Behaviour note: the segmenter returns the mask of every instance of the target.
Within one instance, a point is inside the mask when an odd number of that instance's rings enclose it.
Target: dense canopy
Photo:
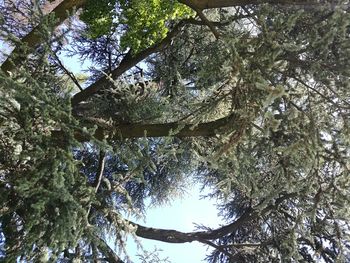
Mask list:
[[[1,65],[0,80],[0,262],[130,262],[125,247],[126,236],[169,243],[201,242],[211,248],[203,258],[212,263],[239,262],[350,262],[350,126],[350,6],[348,1],[278,0],[99,0],[1,0],[0,6]],[[190,232],[152,228],[129,221],[146,213],[148,203],[160,205],[182,195],[187,185],[194,184],[210,193],[206,196],[218,202],[218,212],[225,224],[217,228],[202,226]],[[69,57],[90,67],[87,71],[73,73],[65,61]],[[156,262],[145,253],[141,262]]]

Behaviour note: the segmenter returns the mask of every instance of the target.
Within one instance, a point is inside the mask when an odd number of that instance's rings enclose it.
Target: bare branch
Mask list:
[[[232,260],[232,262],[235,262],[235,256],[227,251],[226,250],[224,247],[216,245],[216,244],[210,241],[206,240],[200,240],[199,242],[206,244],[214,248],[222,253]]]
[[[105,164],[106,154],[103,150],[101,150],[99,156],[99,163],[97,171],[95,180],[93,184],[93,186],[95,189],[95,193],[97,193],[99,187],[103,176]]]
[[[55,52],[52,53],[53,55],[60,67],[73,82],[78,88],[79,90],[83,90],[83,89],[79,83],[79,82],[73,73],[66,68],[63,63]]]
[[[99,156],[99,162],[95,180],[92,185],[95,189],[94,190],[95,193],[97,193],[103,176],[105,165],[106,154],[105,153],[103,150],[101,150]],[[91,209],[91,203],[88,207],[87,214],[86,212],[87,218],[89,220]]]

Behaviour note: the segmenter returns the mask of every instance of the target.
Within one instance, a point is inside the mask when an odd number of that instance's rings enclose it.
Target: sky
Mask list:
[[[166,206],[155,208],[151,208],[147,210],[146,218],[146,222],[139,221],[138,223],[148,227],[172,229],[184,232],[188,232],[196,230],[194,224],[201,224],[213,228],[217,228],[220,223],[215,205],[215,201],[200,198],[203,193],[195,186],[191,186],[188,195],[175,200],[170,204]],[[140,239],[146,250],[152,251],[156,247],[162,250],[159,254],[161,259],[168,257],[168,260],[173,263],[182,263],[186,262],[197,263],[203,262],[203,260],[208,253],[207,246],[204,246],[197,242],[178,244],[169,244],[162,242],[143,239]],[[137,263],[142,262],[135,257],[136,248],[136,244],[130,240],[127,245],[127,249],[133,262]]]
[[[187,190],[187,194],[181,198],[174,200],[170,204],[162,205],[162,207],[150,207],[147,211],[145,221],[140,220],[136,222],[144,226],[157,228],[170,229],[186,232],[196,231],[195,224],[204,225],[208,227],[215,228],[219,226],[221,221],[217,215],[217,211],[215,205],[215,201],[201,198],[206,193],[201,191],[197,186],[190,186]],[[204,262],[205,255],[209,253],[208,247],[196,242],[180,244],[171,244],[158,241],[142,239],[139,240],[145,250],[151,252],[157,249],[159,258],[163,259],[167,258],[167,262],[176,263],[187,263],[185,262],[197,263]],[[89,62],[81,65],[76,57],[66,57],[65,54],[61,54],[60,57],[67,68],[74,73],[80,72],[90,66]],[[126,248],[129,254],[128,255],[133,262],[138,263],[142,262],[137,255],[143,252],[137,248],[137,245],[130,236],[128,240]],[[0,42],[0,47],[9,52],[11,52],[3,42]]]
[[[200,198],[207,192],[201,192],[198,186],[189,186],[188,193],[184,196],[175,200],[169,204],[158,207],[151,207],[147,209],[145,221],[132,219],[135,222],[147,227],[170,229],[186,232],[196,231],[195,224],[204,225],[211,228],[218,228],[221,222],[217,214],[218,212],[215,206],[215,200],[211,200]],[[162,250],[157,252],[160,259],[168,258],[168,262],[175,263],[187,263],[185,262],[197,263],[204,262],[205,257],[210,251],[208,247],[196,242],[180,244],[174,244],[139,238],[144,250],[151,252],[156,249]],[[66,57],[63,52],[60,56],[66,67],[74,73],[77,73],[91,66],[88,62],[83,65],[79,63],[77,58],[73,57]],[[130,235],[127,244],[126,249],[131,260],[135,263],[140,263],[142,262],[137,255],[143,252],[137,248],[137,244]]]
[[[187,190],[187,194],[181,198],[179,198],[168,204],[161,207],[151,207],[147,209],[145,221],[140,221],[132,220],[144,226],[157,228],[170,229],[186,232],[196,231],[195,224],[204,225],[208,227],[215,228],[219,227],[220,222],[215,205],[215,200],[209,200],[200,197],[207,193],[201,192],[198,186],[190,186]],[[196,242],[180,244],[174,244],[151,240],[141,239],[138,240],[142,243],[144,250],[151,252],[160,249],[158,252],[159,258],[163,259],[167,258],[172,263],[184,263],[189,262],[194,263],[198,263],[202,262],[208,252],[208,247]],[[74,73],[81,72],[82,69],[86,69],[90,66],[87,62],[82,66],[75,57],[68,58],[61,54],[62,59],[65,65],[70,70]],[[136,263],[143,262],[136,256],[143,251],[137,249],[137,245],[131,236],[128,240],[126,249],[131,260]]]

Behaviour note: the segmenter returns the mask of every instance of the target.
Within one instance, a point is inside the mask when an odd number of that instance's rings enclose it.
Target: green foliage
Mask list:
[[[121,25],[123,33],[121,37],[121,46],[123,50],[130,48],[136,53],[158,42],[164,38],[168,31],[168,25],[173,21],[188,17],[193,15],[192,11],[184,5],[180,4],[176,1],[156,0],[147,1],[143,0],[124,0],[118,2],[118,11],[115,6],[116,4],[115,0],[111,1],[104,0],[97,2],[92,0],[88,0],[80,18],[88,25],[88,35],[94,39],[107,34],[114,30],[113,25],[113,20],[116,20],[115,25]]]
[[[350,215],[348,210],[343,209],[349,205],[349,170],[348,157],[349,153],[348,126],[349,102],[349,64],[342,59],[350,56],[349,49],[341,47],[348,44],[349,35],[336,25],[348,24],[350,15],[340,10],[333,12],[324,9],[325,14],[301,10],[280,10],[267,5],[256,10],[257,21],[256,30],[249,30],[238,22],[226,31],[219,41],[213,41],[207,31],[201,31],[196,27],[191,28],[171,44],[158,61],[150,60],[153,76],[162,80],[172,96],[184,98],[184,87],[180,83],[190,83],[186,89],[193,90],[194,98],[183,102],[183,110],[189,107],[192,111],[191,120],[217,118],[219,114],[237,113],[248,124],[242,137],[234,141],[235,133],[205,140],[196,139],[193,149],[197,160],[204,162],[203,174],[197,177],[206,185],[216,189],[209,195],[220,199],[222,213],[229,224],[250,210],[259,213],[257,217],[219,241],[221,245],[226,247],[233,243],[261,243],[257,249],[242,248],[239,252],[241,262],[280,262],[318,260],[310,251],[320,249],[328,242],[339,249],[329,253],[321,252],[322,259],[345,261],[348,254],[348,227],[345,222]],[[231,262],[230,257],[226,258],[217,250],[208,258],[210,262]],[[333,236],[341,224],[344,228],[340,239],[326,238],[331,231]],[[332,182],[344,182],[343,187],[335,186]],[[276,246],[262,244],[276,241]],[[325,31],[325,25],[331,26]]]
[[[211,19],[226,23],[219,40],[214,39],[207,26],[187,25],[166,49],[149,59],[144,77],[153,80],[136,84],[131,70],[117,80],[103,83],[103,89],[72,109],[67,89],[62,88],[61,79],[56,77],[45,64],[38,63],[11,76],[1,75],[0,98],[0,151],[0,202],[5,205],[0,210],[1,230],[6,238],[6,255],[10,260],[24,254],[26,259],[36,261],[51,251],[63,260],[71,260],[73,255],[84,260],[107,254],[94,232],[112,234],[122,251],[125,233],[136,233],[134,227],[122,215],[141,215],[148,201],[155,206],[183,193],[183,187],[193,182],[210,189],[209,196],[217,200],[220,212],[227,224],[215,238],[203,239],[204,243],[215,247],[207,259],[211,263],[244,262],[347,262],[349,258],[350,181],[349,172],[350,131],[349,126],[350,107],[349,100],[350,66],[349,35],[350,15],[339,6],[332,9],[326,6],[313,10],[283,6],[257,5],[245,9],[243,19],[230,8],[206,13]],[[130,46],[135,53],[163,39],[172,21],[192,15],[187,9],[171,1],[136,1],[104,2],[100,7],[89,1],[83,16],[94,38],[109,33],[115,22],[122,33],[113,51],[109,50],[111,43],[92,41],[84,38],[81,55],[87,56],[84,44],[91,41],[96,56],[111,59],[112,55],[119,56]],[[161,138],[150,138],[140,124],[155,124],[158,129],[177,121],[176,127]],[[216,129],[212,137],[176,138],[177,133],[186,125],[191,125],[190,132],[199,129]],[[141,127],[140,138],[124,139],[119,132],[120,127]],[[176,236],[172,230],[169,236],[159,229],[153,232],[148,228],[144,230],[149,238],[160,239],[166,236],[171,242]],[[98,141],[91,136],[97,125],[104,131],[102,141]],[[139,258],[144,261],[160,260],[156,254],[147,253]],[[83,146],[74,139],[80,134],[87,135]],[[105,167],[100,179],[101,158],[105,160]],[[218,127],[213,122],[225,118],[224,124]],[[192,233],[187,233],[180,242],[188,240]],[[69,247],[68,255],[60,253]]]
[[[109,33],[113,25],[113,21],[115,14],[115,8],[116,0],[103,0],[97,1],[91,0],[87,0],[83,11],[81,15],[80,14],[80,19],[88,25],[87,35],[92,38],[97,38],[101,36]]]
[[[0,80],[1,84],[0,89],[0,135],[2,139],[0,145],[1,157],[0,161],[1,191],[0,201],[2,205],[0,216],[2,223],[2,229],[6,235],[7,247],[7,258],[15,261],[18,256],[23,255],[28,259],[36,256],[38,250],[47,247],[54,253],[61,251],[65,248],[77,243],[87,225],[87,216],[85,207],[89,204],[92,196],[91,187],[87,186],[85,177],[79,172],[80,163],[73,158],[72,148],[79,146],[74,137],[74,132],[79,125],[73,118],[70,111],[70,103],[68,93],[56,93],[51,87],[59,85],[59,81],[44,75],[36,75],[35,79],[29,74],[20,70],[16,75],[8,76],[1,72]],[[55,129],[64,131],[59,137],[54,134]]]
[[[124,81],[113,81],[114,88],[104,92],[103,96],[97,96],[94,98],[92,104],[103,105],[95,109],[96,110],[95,115],[102,116],[113,120],[120,123],[148,123],[157,122],[165,120],[169,120],[169,115],[171,111],[171,106],[165,97],[159,96],[159,84],[142,81],[136,84],[127,84],[129,81],[125,78]]]
[[[193,15],[193,11],[184,5],[180,4],[176,1],[158,0],[145,1],[145,0],[124,0],[120,2],[122,10],[120,17],[120,22],[126,26],[126,31],[121,40],[121,47],[124,49],[130,47],[133,51],[135,53],[153,45],[165,37],[168,31],[167,25],[172,21],[188,17]]]

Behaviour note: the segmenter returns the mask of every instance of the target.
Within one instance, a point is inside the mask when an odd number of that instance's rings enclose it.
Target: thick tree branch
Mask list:
[[[54,14],[57,20],[56,25],[61,24],[67,17],[68,19],[69,14],[74,8],[78,8],[82,7],[86,0],[64,0],[56,6],[50,13],[45,16],[48,16]],[[42,27],[42,23],[33,28],[31,32],[27,34],[24,38],[21,39],[21,44],[25,44],[28,48],[33,48],[40,43],[42,39],[40,37],[38,33]],[[1,69],[5,72],[13,70],[15,65],[21,62],[21,58],[14,58],[20,52],[20,48],[21,47],[17,46],[12,53],[1,66]]]
[[[189,19],[185,19],[183,20],[187,23],[185,24],[201,25],[203,26],[208,24],[204,22],[205,21],[194,19],[196,18],[187,18]],[[209,21],[212,25],[216,27],[220,27],[229,25],[231,21],[220,22],[216,21]]]
[[[107,134],[111,136],[107,139],[117,140],[129,138],[156,137],[161,137],[172,136],[180,138],[187,137],[208,137],[223,133],[229,128],[231,131],[239,129],[241,124],[236,115],[232,114],[223,118],[208,122],[199,124],[195,126],[191,124],[183,124],[175,122],[171,123],[149,124],[141,124],[137,123],[133,124],[121,124],[116,126],[106,123],[91,123],[88,125],[97,125],[98,127],[95,132],[94,137],[99,140],[103,140]],[[91,136],[85,135],[80,132],[76,132],[75,137],[78,141],[83,142],[91,140]],[[52,135],[60,141],[60,140],[64,141],[65,136],[63,131],[59,131],[52,131]]]
[[[259,218],[269,213],[277,208],[284,201],[297,196],[297,193],[286,193],[275,199],[269,206],[268,204],[264,209],[252,208],[248,208],[245,213],[232,223],[213,230],[190,232],[184,232],[168,229],[160,229],[142,226],[142,225],[129,221],[127,222],[135,227],[136,227],[135,235],[139,237],[149,239],[170,243],[184,243],[196,241],[215,247],[227,256],[232,259],[239,257],[239,254],[233,255],[224,250],[226,247],[220,247],[209,241],[221,238],[238,230],[243,226],[250,222]],[[118,222],[119,215],[111,211],[106,217],[112,222]],[[233,244],[230,246],[238,247],[242,247],[246,246],[251,247],[255,247],[263,244],[255,244],[244,243],[240,244]],[[101,247],[97,244],[100,250],[108,256],[113,255],[115,253],[107,253],[110,248],[108,247]],[[264,245],[269,245],[272,243],[268,242]],[[110,261],[113,262],[120,262],[118,261]]]
[[[225,236],[236,231],[241,227],[249,222],[265,215],[271,211],[277,208],[281,203],[290,198],[296,197],[298,193],[288,193],[290,194],[285,194],[275,200],[274,204],[271,204],[261,210],[252,208],[247,209],[245,213],[232,223],[222,227],[213,230],[192,232],[185,233],[176,230],[160,229],[146,227],[132,222],[129,222],[133,225],[137,227],[135,234],[140,237],[148,239],[156,240],[169,243],[183,243],[197,241],[203,243],[203,240],[214,240]]]
[[[112,71],[110,76],[113,80],[117,78],[140,62],[145,59],[149,56],[159,51],[171,42],[172,38],[179,33],[181,29],[185,22],[181,22],[176,25],[172,31],[170,31],[166,37],[158,43],[134,55],[129,51],[117,68]],[[82,91],[74,95],[72,99],[72,103],[73,107],[79,103],[86,100],[94,94],[109,85],[111,85],[110,81],[107,77],[103,77]]]
[[[132,224],[138,227],[135,233],[137,236],[148,239],[156,240],[169,243],[183,243],[196,241],[203,242],[200,240],[214,240],[223,237],[228,234],[234,232],[240,228],[240,227],[256,218],[260,214],[252,209],[250,209],[234,222],[230,224],[217,229],[205,231],[189,232],[188,233],[182,232],[176,230],[160,229],[153,228],[142,226],[133,222]]]
[[[178,0],[178,3],[179,2],[186,5],[195,10],[198,9],[203,10],[205,9],[220,8],[238,6],[250,5],[265,4],[265,3],[281,5],[311,5],[318,4],[318,2],[313,0],[259,0]]]

